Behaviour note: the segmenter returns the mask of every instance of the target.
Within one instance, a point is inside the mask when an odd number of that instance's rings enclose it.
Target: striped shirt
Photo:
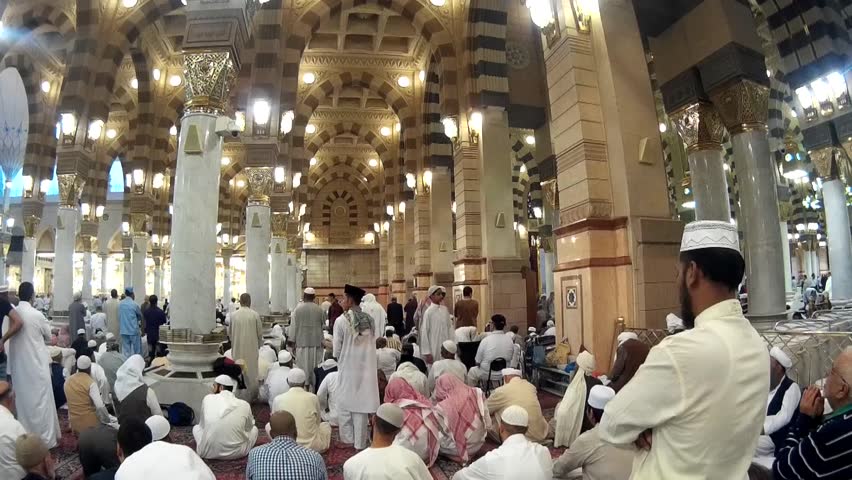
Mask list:
[[[278,436],[269,443],[255,448],[250,451],[246,468],[246,480],[277,480],[281,479],[296,480],[327,480],[327,471],[323,459],[318,453],[300,446],[291,438],[284,436]]]
[[[828,415],[822,424],[817,425],[813,418],[800,414],[789,426],[788,437],[777,455],[773,467],[774,479],[779,480],[808,479],[835,480],[849,480],[852,476],[852,405],[848,405]]]

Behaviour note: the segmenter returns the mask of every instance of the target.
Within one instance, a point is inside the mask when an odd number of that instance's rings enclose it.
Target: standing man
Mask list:
[[[125,298],[119,303],[119,310],[120,330],[122,342],[122,354],[127,358],[135,354],[141,355],[142,351],[141,340],[141,327],[143,320],[141,309],[134,301],[135,297],[132,286],[125,289]]]
[[[9,319],[9,323],[8,327],[0,340],[0,381],[5,381],[7,377],[7,354],[5,351],[5,344],[21,330],[22,326],[22,320],[8,299],[8,286],[2,285],[0,288],[0,332],[4,331],[3,326],[4,320],[7,316]]]
[[[331,329],[334,325],[337,318],[345,312],[343,308],[338,301],[334,293],[330,293],[329,296],[330,301],[330,305],[327,313],[328,319],[328,324]]]
[[[159,333],[160,326],[167,324],[166,314],[158,306],[158,297],[152,294],[149,298],[149,308],[145,310],[143,315],[145,320],[145,331],[149,347],[150,361],[152,361],[156,355],[159,338]]]
[[[73,295],[73,300],[68,309],[69,323],[68,328],[69,333],[78,331],[80,328],[85,330],[86,326],[85,318],[87,314],[86,308],[82,302],[82,294],[76,291]]]
[[[477,327],[477,320],[479,312],[479,305],[477,301],[472,298],[472,288],[466,285],[463,289],[463,298],[455,304],[454,313],[456,320],[456,327]]]
[[[387,322],[387,314],[378,302],[373,294],[369,293],[365,295],[365,296],[361,305],[363,311],[368,314],[373,318],[376,335],[381,336],[385,329]]]
[[[327,318],[328,312],[331,305],[330,296],[326,296],[325,300],[322,302],[320,306],[322,310],[325,317],[326,318]]]
[[[397,297],[391,297],[391,303],[387,307],[387,314],[388,326],[392,326],[395,332],[404,332],[404,315],[403,306],[397,302]]]
[[[427,364],[431,365],[436,359],[440,358],[440,348],[444,341],[454,339],[454,330],[453,321],[447,308],[442,303],[446,295],[445,287],[432,285],[427,292],[432,303],[427,309],[423,316],[421,324],[422,332],[418,332],[422,341],[421,348],[423,357]]]
[[[322,345],[323,335],[324,315],[321,307],[314,302],[316,291],[309,287],[304,290],[303,297],[303,302],[296,306],[291,315],[290,338],[295,344],[295,355],[297,367],[308,373],[307,385],[317,387],[313,373],[315,367],[323,361],[323,349]]]
[[[117,339],[120,335],[119,304],[117,289],[112,289],[110,293],[111,298],[104,302],[103,310],[106,315],[106,320],[107,332],[113,334]]]
[[[407,302],[404,308],[405,318],[405,324],[403,329],[399,331],[399,335],[402,337],[406,336],[414,327],[414,317],[416,312],[418,308],[418,303],[415,295],[412,294],[411,298]]]
[[[665,478],[696,478],[735,479],[744,478],[750,465],[765,416],[766,395],[769,390],[769,358],[764,342],[743,314],[736,294],[746,266],[740,251],[736,227],[725,221],[697,221],[686,225],[683,235],[677,279],[679,285],[683,320],[687,330],[676,335],[669,336],[651,350],[646,360],[633,378],[606,407],[599,429],[602,441],[617,446],[636,445],[644,458],[636,464],[631,480],[653,480]]]
[[[49,449],[55,447],[61,435],[53,393],[50,364],[45,360],[49,356],[46,345],[51,339],[50,327],[44,315],[30,304],[34,295],[33,283],[24,282],[19,285],[18,295],[20,300],[16,311],[22,321],[22,327],[18,334],[9,341],[9,358],[10,374],[15,382],[16,394],[16,408],[19,420],[26,430],[40,435]]]
[[[258,392],[258,351],[262,341],[262,324],[259,314],[251,308],[251,296],[247,293],[243,293],[240,297],[240,308],[231,315],[230,326],[230,338],[232,346],[232,354],[234,361],[241,359],[247,364],[244,377],[246,382],[248,401],[253,401]]]
[[[343,307],[345,311],[334,324],[333,355],[338,360],[338,404],[341,442],[354,445],[357,450],[364,450],[368,445],[368,425],[369,415],[375,413],[379,405],[377,365],[375,349],[375,326],[372,318],[361,310],[360,303],[366,293],[363,289],[346,284]]]
[[[95,305],[96,313],[93,314],[90,319],[91,330],[93,335],[97,334],[100,331],[102,335],[105,335],[107,328],[107,316],[103,311],[102,304],[99,303]]]

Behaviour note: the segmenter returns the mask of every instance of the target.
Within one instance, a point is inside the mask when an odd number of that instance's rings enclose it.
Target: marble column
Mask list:
[[[414,267],[413,274],[415,288],[414,293],[425,292],[433,282],[433,272],[430,258],[433,250],[431,243],[433,238],[430,214],[431,202],[431,193],[424,184],[419,190],[409,210],[405,215],[413,218],[413,232],[414,240],[413,244],[403,243],[409,246],[408,250],[413,250]],[[405,279],[411,278],[406,274]],[[398,212],[397,217],[403,215]]]
[[[270,303],[270,308],[272,313],[283,313],[287,309],[286,288],[287,284],[285,276],[287,257],[286,220],[286,213],[274,213],[272,216],[272,242],[270,247],[271,253]]]
[[[784,264],[785,282],[785,293],[788,298],[792,298],[793,293],[793,286],[792,279],[794,275],[791,258],[790,246],[790,242],[787,236],[788,234],[788,223],[782,220],[779,224],[779,229],[781,233]]]
[[[162,269],[160,265],[159,259],[155,259],[154,278],[154,293],[158,298],[162,298],[162,273],[163,275]]]
[[[269,196],[272,190],[273,180],[271,167],[252,167],[245,170],[248,183],[249,195],[248,204],[246,208],[246,277],[247,291],[252,299],[252,308],[263,316],[270,313],[269,294],[269,276],[270,272],[269,249],[271,238],[271,213]]]
[[[451,208],[452,202],[452,185],[449,168],[443,167],[432,167],[432,188],[428,198],[429,202],[430,224],[431,270],[433,274],[433,284],[444,284],[452,279],[453,265],[453,240],[452,212]]]
[[[41,219],[35,216],[25,217],[24,224],[25,235],[23,241],[23,246],[21,262],[21,281],[34,282],[35,265],[37,244],[36,245],[35,232]],[[37,286],[35,291],[41,291],[41,286]]]
[[[197,52],[193,51],[184,53],[186,80],[187,109],[181,120],[173,195],[173,211],[171,236],[172,248],[171,289],[171,328],[190,328],[194,334],[208,334],[215,326],[215,317],[198,313],[210,311],[215,303],[215,258],[217,250],[216,231],[221,163],[223,140],[216,132],[216,117],[223,112],[238,66],[232,54],[227,51]]]
[[[711,220],[730,221],[729,198],[725,170],[722,144],[724,132],[724,126],[715,109],[708,103],[701,102],[689,105],[671,116],[687,148],[695,210],[696,220]]]
[[[101,295],[106,295],[109,293],[108,286],[107,282],[108,262],[109,255],[104,253],[99,254],[101,262],[100,290]]]
[[[73,262],[79,217],[78,208],[67,205],[61,205],[58,212],[54,262],[53,267],[53,291],[54,295],[52,304],[54,311],[66,312],[72,300],[73,288]]]
[[[122,265],[123,285],[118,294],[121,295],[126,288],[132,286],[131,267],[131,249],[126,247],[123,251]]]
[[[136,303],[141,305],[148,294],[146,287],[146,263],[149,238],[147,232],[133,232],[133,245],[131,253],[131,285],[134,290],[134,294]]]
[[[740,186],[741,217],[740,221],[747,243],[746,267],[749,296],[749,317],[755,321],[771,321],[786,318],[785,283],[782,240],[778,226],[780,219],[778,201],[775,164],[770,153],[767,132],[767,123],[769,88],[747,80],[743,80],[711,93],[714,103],[731,135],[738,178],[742,179]]]
[[[297,293],[298,289],[297,283],[298,279],[298,265],[295,253],[291,253],[287,255],[286,276],[286,307],[290,312],[294,309],[298,302],[299,297]]]
[[[223,261],[223,296],[222,294],[223,303],[227,305],[230,300],[233,296],[231,292],[231,265],[230,265],[233,252],[233,249],[229,247],[223,247],[221,253]]]
[[[90,244],[91,240],[89,240],[89,248],[84,248],[83,253],[82,272],[82,297],[84,301],[90,302],[93,298],[91,285],[92,281],[92,255]],[[86,242],[84,238],[84,247]]]
[[[811,151],[810,156],[823,179],[822,190],[825,211],[827,231],[828,259],[832,276],[832,296],[831,301],[833,306],[844,306],[849,304],[852,299],[852,236],[850,236],[850,222],[848,213],[845,186],[838,176],[836,164],[840,162],[849,162],[843,149],[830,147]],[[819,276],[819,261],[817,255],[817,276]]]

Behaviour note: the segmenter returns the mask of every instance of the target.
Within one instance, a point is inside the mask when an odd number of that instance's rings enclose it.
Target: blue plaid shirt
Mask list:
[[[249,454],[246,470],[246,479],[251,480],[277,480],[281,479],[296,480],[327,480],[327,472],[324,461],[318,453],[300,446],[291,438],[284,436],[278,436],[269,443],[252,449]]]

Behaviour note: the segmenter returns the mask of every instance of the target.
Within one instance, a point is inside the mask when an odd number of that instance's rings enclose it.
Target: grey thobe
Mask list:
[[[69,306],[69,336],[73,338],[77,336],[77,330],[86,328],[85,322],[86,310],[85,306],[79,301],[74,301]]]
[[[324,323],[324,314],[321,307],[313,302],[301,302],[294,310],[291,316],[290,333],[290,338],[295,344],[295,362],[298,367],[306,372],[309,385],[315,385],[313,370],[323,361],[323,351],[322,342],[324,337],[322,328]]]
[[[248,391],[246,400],[250,403],[258,394],[258,353],[262,340],[262,323],[258,313],[247,306],[243,306],[231,315],[230,332],[230,338],[232,345],[232,356],[235,361],[241,359],[245,360],[246,366],[244,377]]]
[[[119,311],[119,300],[117,299],[111,298],[105,302],[103,306],[103,310],[107,318],[107,331],[115,336],[115,339],[119,339],[120,332]]]

